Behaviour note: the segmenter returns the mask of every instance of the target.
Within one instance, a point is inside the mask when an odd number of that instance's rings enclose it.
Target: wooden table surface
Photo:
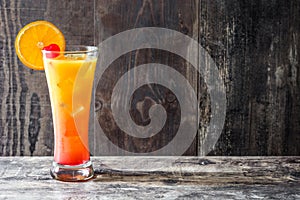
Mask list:
[[[57,181],[52,179],[49,174],[49,170],[53,157],[0,157],[0,199],[120,199],[238,199],[300,199],[300,157],[92,157],[95,170],[95,177],[91,181],[76,183],[69,183]]]

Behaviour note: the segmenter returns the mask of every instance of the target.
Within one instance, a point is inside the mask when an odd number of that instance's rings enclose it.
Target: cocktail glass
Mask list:
[[[94,175],[92,164],[90,157],[88,139],[90,108],[94,76],[96,66],[98,50],[97,47],[89,46],[73,46],[63,52],[56,52],[43,50],[43,58],[48,87],[50,96],[55,139],[54,152],[54,159],[52,167],[50,171],[53,178],[63,181],[83,181],[91,179]]]

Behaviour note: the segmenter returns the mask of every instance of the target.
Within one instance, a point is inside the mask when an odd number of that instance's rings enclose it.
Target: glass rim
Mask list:
[[[68,45],[66,49],[63,51],[55,51],[45,50],[41,50],[43,54],[46,53],[51,53],[68,54],[80,54],[89,53],[93,53],[98,51],[98,47],[97,46],[83,45]],[[76,50],[76,48],[80,49],[80,48],[84,49],[84,48],[87,50]]]

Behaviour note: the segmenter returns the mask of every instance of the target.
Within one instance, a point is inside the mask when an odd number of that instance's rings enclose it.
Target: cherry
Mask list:
[[[54,58],[58,56],[59,56],[60,47],[56,44],[51,44],[49,45],[44,47],[43,50],[50,51],[55,51],[52,53],[53,52],[49,53],[51,52],[48,53],[47,51],[46,56],[48,58]]]

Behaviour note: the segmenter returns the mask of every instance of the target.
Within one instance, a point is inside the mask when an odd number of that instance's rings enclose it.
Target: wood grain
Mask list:
[[[137,66],[149,63],[160,63],[171,67],[182,73],[197,92],[198,81],[195,77],[196,72],[185,60],[171,53],[157,49],[139,49],[121,56],[110,65],[108,70],[104,73],[97,86],[96,101],[101,102],[102,108],[98,110],[97,114],[99,123],[109,140],[121,150],[137,153],[148,153],[160,149],[169,143],[173,139],[176,134],[181,118],[180,106],[178,104],[178,100],[172,91],[158,84],[147,84],[139,88],[130,99],[123,98],[128,94],[130,88],[135,86],[133,85],[124,86],[119,98],[126,100],[117,102],[120,108],[125,104],[131,104],[130,114],[133,119],[124,119],[136,124],[144,126],[150,123],[149,110],[152,105],[156,103],[162,105],[167,113],[167,119],[165,124],[160,132],[149,138],[143,138],[133,137],[119,128],[114,119],[111,107],[111,94],[116,83],[127,71],[136,69]],[[196,19],[197,13],[197,9],[194,1],[134,1],[128,0],[126,1],[115,1],[107,3],[111,1],[96,1],[96,31],[97,29],[96,41],[100,43],[108,37],[129,29],[144,27],[160,27],[172,29],[181,32],[193,38],[197,39],[197,31],[194,36],[193,24]],[[197,142],[196,139],[186,151],[185,155],[197,155]],[[115,152],[111,151],[110,155],[118,155],[123,153],[119,151]],[[95,152],[101,155],[102,149]],[[99,148],[103,147],[100,141]],[[156,72],[156,76],[161,75]],[[148,33],[154,35],[157,33]]]
[[[53,159],[52,157],[4,157],[0,158],[0,197],[13,199],[22,198],[39,199],[42,197],[48,199],[66,198],[67,199],[120,199],[199,199],[203,198],[222,199],[256,199],[260,198],[281,199],[298,199],[300,194],[299,186],[300,182],[299,176],[300,164],[299,157],[186,157],[125,157],[94,157],[92,158],[96,174],[93,180],[79,184],[60,182],[52,179],[49,173],[49,168]]]
[[[59,27],[67,39],[67,44],[83,44],[96,45],[113,35],[129,29],[150,26],[161,27],[179,31],[196,40],[206,50],[216,63],[225,83],[227,99],[227,109],[225,126],[218,142],[210,155],[300,155],[300,70],[299,65],[300,39],[300,1],[258,1],[218,0],[214,1],[204,0],[158,0],[111,1],[105,0],[89,0],[84,2],[77,0],[60,1],[44,0],[0,0],[0,156],[30,155],[37,156],[53,154],[53,132],[51,110],[46,81],[44,72],[29,70],[20,63],[14,51],[14,40],[17,33],[23,26],[32,21],[43,19],[50,21]],[[109,102],[113,86],[123,73],[144,63],[157,62],[171,66],[185,76],[198,94],[201,119],[197,138],[184,155],[201,155],[201,137],[210,118],[210,102],[206,87],[201,76],[183,59],[171,53],[157,50],[142,49],[127,54],[117,59],[106,73],[102,83],[97,86],[96,101],[97,116],[110,140],[122,149],[134,152],[149,152],[161,147],[168,143],[176,135],[180,113],[178,102],[169,89],[156,85],[147,85],[136,92],[132,99],[131,115],[137,124],[146,125],[149,121],[149,109],[153,102],[165,102],[161,104],[168,109],[168,123],[157,137],[146,140],[131,138],[117,127],[111,114]],[[114,155],[119,153],[110,152]]]

